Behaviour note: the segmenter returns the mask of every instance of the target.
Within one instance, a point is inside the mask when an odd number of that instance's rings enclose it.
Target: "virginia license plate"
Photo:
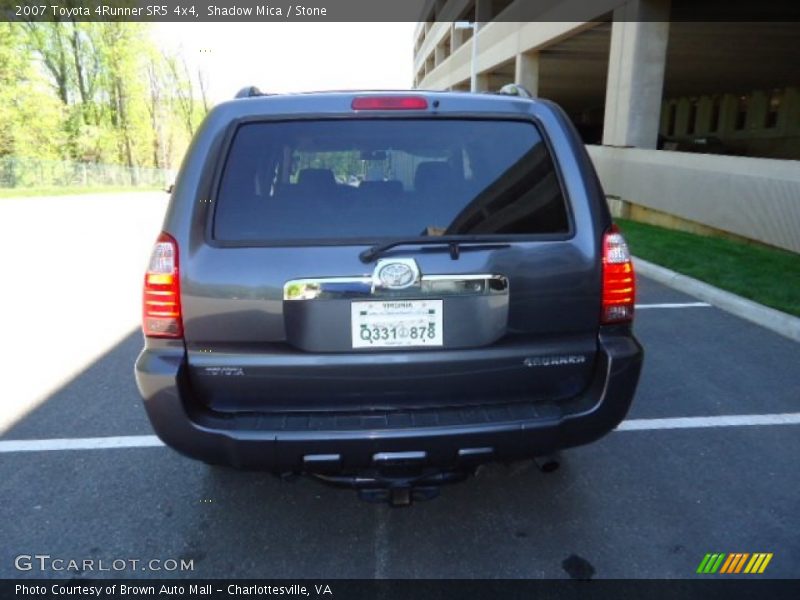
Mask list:
[[[384,301],[353,302],[351,306],[352,348],[372,348],[426,346],[443,346],[442,309],[442,300],[388,300]]]

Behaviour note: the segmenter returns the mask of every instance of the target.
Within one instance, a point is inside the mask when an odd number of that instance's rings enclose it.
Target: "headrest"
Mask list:
[[[359,189],[362,189],[371,194],[397,195],[403,192],[403,187],[401,182],[397,180],[389,180],[387,181],[364,181],[359,184]]]
[[[303,186],[326,187],[331,187],[335,185],[335,181],[333,173],[330,169],[314,168],[301,169],[298,176],[298,184]]]

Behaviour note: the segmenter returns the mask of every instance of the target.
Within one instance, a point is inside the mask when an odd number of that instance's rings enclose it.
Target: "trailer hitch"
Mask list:
[[[354,489],[358,491],[359,498],[367,502],[378,503],[385,502],[394,507],[409,506],[415,501],[429,500],[439,496],[441,485],[463,481],[474,472],[469,469],[437,471],[426,470],[421,472],[385,471],[374,470],[364,474],[348,475],[335,475],[316,473],[310,473],[310,475],[327,484]]]

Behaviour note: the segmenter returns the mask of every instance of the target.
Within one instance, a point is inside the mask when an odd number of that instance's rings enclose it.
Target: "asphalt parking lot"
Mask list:
[[[353,491],[330,488],[307,478],[288,483],[263,474],[209,468],[159,446],[71,450],[17,449],[4,442],[152,435],[131,374],[142,341],[124,297],[129,287],[105,287],[78,255],[70,258],[81,266],[80,277],[62,278],[56,290],[39,276],[31,279],[31,287],[51,296],[43,323],[79,320],[82,335],[93,336],[91,315],[64,308],[89,280],[100,283],[92,302],[110,303],[107,319],[122,305],[127,315],[103,352],[75,349],[69,359],[89,358],[65,382],[22,405],[0,434],[0,577],[176,577],[431,578],[498,577],[692,578],[704,554],[711,552],[769,552],[775,554],[762,577],[796,577],[800,569],[800,537],[796,534],[800,508],[800,424],[760,415],[800,414],[800,345],[713,307],[693,305],[697,300],[649,280],[640,278],[636,332],[647,353],[635,405],[622,428],[597,443],[565,452],[560,470],[545,475],[529,463],[490,466],[466,482],[444,488],[440,498],[401,509],[360,502]],[[156,573],[132,569],[102,573],[17,571],[13,561],[20,554],[45,554],[64,559],[183,559],[193,561],[194,571]],[[33,351],[52,334],[42,327],[13,329],[22,349],[2,358],[12,369],[35,363],[37,373],[59,368],[59,360],[37,361]],[[140,282],[144,248],[137,248],[113,280]],[[128,212],[123,218],[109,215],[107,243],[112,244],[131,223]],[[76,253],[67,234],[52,234],[52,255]],[[12,389],[4,382],[2,397],[25,392],[19,377]],[[37,259],[45,270],[53,257],[45,252]],[[136,235],[145,230],[153,218],[143,218]],[[745,417],[721,427],[731,415]]]

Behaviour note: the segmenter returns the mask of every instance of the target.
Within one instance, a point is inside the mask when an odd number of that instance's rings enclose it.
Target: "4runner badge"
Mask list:
[[[582,355],[556,355],[554,356],[528,357],[522,363],[527,367],[544,367],[581,364],[586,363],[586,356]]]

